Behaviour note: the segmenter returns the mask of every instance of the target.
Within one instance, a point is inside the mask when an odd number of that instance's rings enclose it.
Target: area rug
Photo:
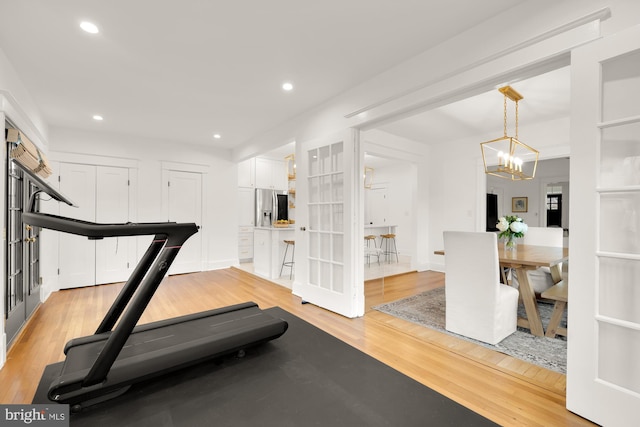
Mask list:
[[[445,289],[441,287],[410,297],[373,307],[374,309],[391,315],[483,346],[560,373],[566,373],[566,359],[567,345],[565,337],[559,336],[555,338],[539,337],[533,335],[526,329],[519,327],[516,332],[496,345],[492,345],[446,331],[445,326]],[[548,324],[554,304],[538,303],[539,309],[544,328]],[[521,302],[518,309],[518,316],[526,317],[524,307]],[[566,327],[566,310],[561,325]]]

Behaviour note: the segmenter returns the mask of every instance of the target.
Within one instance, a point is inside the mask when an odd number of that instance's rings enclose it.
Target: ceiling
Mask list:
[[[380,127],[384,131],[413,140],[434,144],[442,143],[474,136],[493,135],[497,138],[503,135],[504,113],[504,96],[497,89],[408,117]],[[534,77],[508,83],[524,97],[518,104],[519,128],[569,116],[570,105],[570,67],[566,66]],[[507,116],[508,134],[513,136],[515,125],[515,104],[508,99],[507,104]]]
[[[94,131],[101,131],[232,149],[294,117],[337,96],[348,89],[509,8],[519,5],[524,0],[397,0],[325,0],[317,2],[292,0],[255,1],[169,0],[104,1],[96,0],[0,0],[0,46],[40,109],[48,126]],[[497,126],[500,131],[500,111],[483,106],[489,98],[498,98],[498,110],[502,103],[498,93],[479,96],[383,127],[387,131],[422,141],[437,141],[470,132],[479,132],[498,115]],[[523,84],[521,90],[532,110],[522,113],[522,120],[533,120],[536,115],[552,115],[565,106],[555,84],[548,81],[534,89]],[[87,34],[78,27],[82,20],[92,21],[100,28],[100,34]],[[284,92],[280,87],[285,80],[294,83],[294,91]],[[91,118],[97,113],[105,118],[99,123]],[[220,133],[221,139],[213,139],[213,133]]]

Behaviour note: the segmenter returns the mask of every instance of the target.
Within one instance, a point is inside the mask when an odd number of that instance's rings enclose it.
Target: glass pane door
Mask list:
[[[39,229],[26,226],[22,223],[22,213],[35,187],[24,177],[22,172],[14,166],[9,159],[6,166],[7,175],[6,180],[6,201],[5,224],[7,232],[6,247],[6,284],[5,295],[6,331],[8,343],[12,341],[28,318],[40,302],[39,267]]]
[[[634,393],[640,393],[640,370],[628,370],[640,360],[640,306],[639,302],[640,288],[638,281],[640,269],[640,105],[637,101],[640,90],[640,51],[635,51],[602,63],[602,108],[598,183],[599,209],[599,240],[597,256],[599,271],[597,286],[599,303],[596,317],[598,324],[598,378]]]
[[[343,213],[344,209],[343,189],[344,185],[343,154],[343,142],[312,149],[307,152],[309,169],[308,181],[309,201],[308,205],[309,219],[308,233],[309,243],[309,284],[339,293],[343,293],[343,275],[344,259],[342,250],[344,237]]]
[[[571,65],[571,230],[569,267],[567,409],[601,425],[633,425],[640,416],[640,304],[640,139],[640,27],[636,26],[576,49],[572,52]]]
[[[296,173],[296,245],[295,280],[291,290],[303,300],[348,317],[361,316],[364,311],[364,288],[362,278],[362,234],[354,228],[356,204],[360,197],[355,186],[356,181],[360,183],[361,175],[359,162],[353,154],[359,150],[359,131],[350,129],[335,135],[302,142],[296,145],[297,168]],[[356,240],[359,245],[354,247]]]

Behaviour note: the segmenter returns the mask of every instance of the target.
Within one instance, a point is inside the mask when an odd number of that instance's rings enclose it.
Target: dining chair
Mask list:
[[[446,313],[445,318],[445,329],[451,332],[491,344],[496,344],[517,330],[517,309],[519,293],[515,288],[500,283],[500,272],[497,241],[497,234],[487,232],[474,232],[444,231]]]
[[[523,244],[528,245],[563,247],[563,232],[562,228],[554,227],[529,227],[523,239]],[[547,290],[555,284],[550,271],[549,267],[541,267],[527,272],[529,282],[535,294],[539,297],[543,292]],[[518,284],[517,277],[514,275],[512,279],[512,285],[517,288]]]

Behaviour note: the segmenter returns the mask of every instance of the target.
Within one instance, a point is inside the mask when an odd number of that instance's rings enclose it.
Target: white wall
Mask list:
[[[237,254],[237,164],[230,160],[229,152],[210,149],[206,147],[182,143],[150,140],[131,136],[79,131],[59,128],[51,128],[50,148],[57,158],[63,158],[65,153],[84,154],[137,161],[138,167],[136,193],[134,197],[137,204],[137,216],[134,220],[141,222],[167,221],[162,212],[162,162],[185,165],[185,170],[189,170],[190,165],[206,170],[203,180],[203,223],[199,224],[204,243],[205,269],[224,268],[238,263]],[[138,248],[140,255],[147,248]]]

